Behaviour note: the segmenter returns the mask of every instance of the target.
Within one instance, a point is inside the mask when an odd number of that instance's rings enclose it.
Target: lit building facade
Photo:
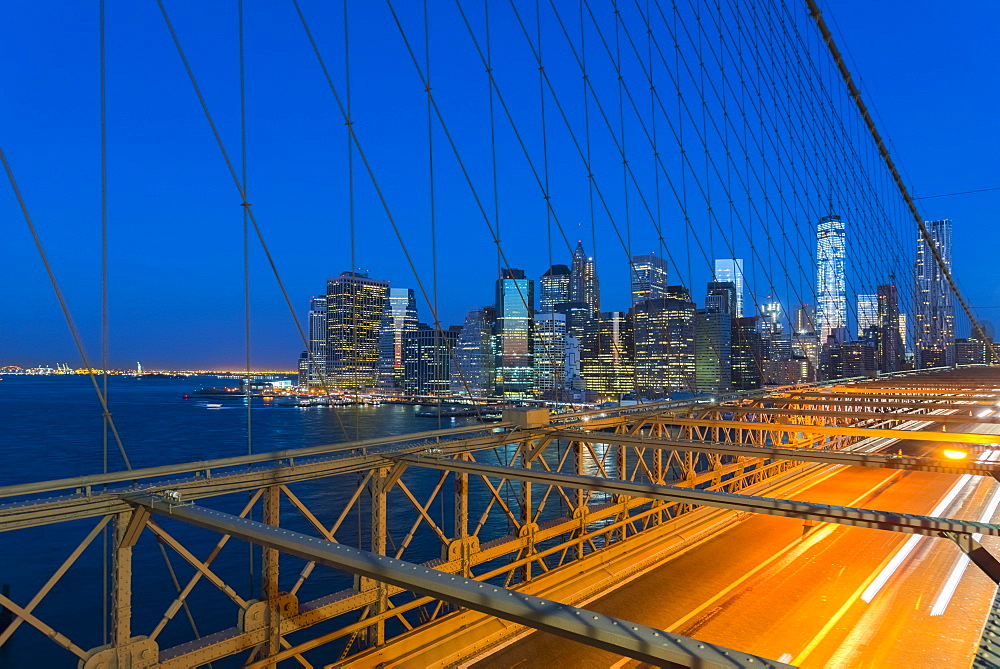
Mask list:
[[[698,393],[715,393],[728,391],[731,387],[732,353],[732,317],[727,313],[706,308],[697,311],[695,319],[695,351],[696,385]]]
[[[866,331],[879,325],[879,308],[878,295],[859,295],[857,297],[857,337],[860,339],[866,336]]]
[[[400,390],[404,387],[405,338],[406,334],[416,329],[418,324],[416,302],[413,290],[404,288],[389,288],[385,302],[379,336],[379,365],[378,388],[385,390]]]
[[[311,298],[308,317],[309,339],[309,350],[305,356],[306,360],[305,385],[312,387],[322,386],[326,375],[327,322],[326,324],[327,301],[325,296]]]
[[[566,265],[559,264],[551,266],[547,272],[541,277],[540,282],[539,313],[551,313],[557,310],[556,306],[560,304],[570,302],[570,285],[571,269]]]
[[[533,390],[534,356],[532,335],[534,314],[534,281],[525,278],[524,271],[517,269],[503,269],[496,285],[495,375],[497,395],[516,397],[528,397]]]
[[[587,257],[580,241],[573,254],[570,281],[570,302],[586,303],[588,310],[588,317],[593,317],[600,312],[600,293],[595,261],[593,257]]]
[[[845,269],[846,247],[845,222],[838,216],[826,216],[820,220],[817,230],[817,299],[816,318],[820,341],[824,343],[833,330],[846,327],[847,310]]]
[[[649,299],[660,299],[666,297],[666,289],[668,284],[667,275],[667,265],[665,259],[653,254],[633,256],[630,269],[631,279],[631,303],[633,307],[642,302]]]
[[[758,325],[759,317],[755,316],[733,319],[732,340],[732,358],[731,387],[735,390],[750,390],[762,387],[763,377],[762,373],[764,358],[764,349],[763,340]]]
[[[582,347],[581,360],[582,373],[587,390],[596,393],[600,398],[616,399],[621,395],[635,391],[635,348],[631,322],[623,312],[604,312],[600,316],[586,334]]]
[[[695,377],[695,307],[686,288],[671,285],[668,289],[669,298],[645,301],[632,308],[632,319],[635,339],[636,383],[636,392],[646,398],[664,397],[675,392],[694,392],[696,388]]]
[[[534,318],[533,336],[534,340],[534,396],[549,399],[562,399],[561,391],[565,389],[566,361],[566,316],[558,313],[537,313]]]
[[[495,320],[495,307],[485,307],[468,312],[458,337],[451,374],[451,393],[476,397],[486,397],[493,394],[495,379],[495,363],[493,345],[493,328]]]
[[[733,284],[736,298],[735,305],[731,310],[732,317],[737,318],[744,316],[744,293],[745,279],[743,271],[743,259],[730,259],[715,259],[714,276],[714,282],[729,282]]]
[[[877,326],[876,359],[878,369],[883,372],[891,372],[903,370],[904,354],[904,342],[900,334],[899,326],[901,315],[899,311],[897,286],[890,284],[886,284],[877,286]]]
[[[451,358],[457,343],[460,327],[452,328],[448,330],[438,330],[420,322],[417,327],[404,333],[404,391],[411,395],[450,395],[451,367]]]
[[[328,387],[354,389],[373,387],[377,381],[379,354],[379,335],[389,282],[371,279],[364,272],[343,272],[340,276],[327,279],[327,335],[326,368]]]
[[[943,272],[926,241],[921,236],[918,240],[915,268],[915,337],[914,344],[916,369],[954,365],[955,316],[953,295]],[[929,234],[949,271],[951,268],[951,223],[948,219],[924,222]]]

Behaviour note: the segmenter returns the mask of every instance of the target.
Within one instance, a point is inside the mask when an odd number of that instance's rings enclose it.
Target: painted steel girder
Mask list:
[[[1000,463],[996,464],[962,460],[939,461],[933,458],[908,456],[889,456],[831,450],[785,448],[663,439],[601,432],[587,432],[568,430],[562,430],[549,433],[555,438],[671,450],[692,451],[734,456],[792,460],[817,463],[933,472],[955,474],[970,474],[1000,477]]]
[[[942,432],[837,426],[826,426],[803,424],[765,423],[738,421],[709,420],[667,417],[647,418],[648,422],[656,421],[672,425],[722,428],[734,430],[755,430],[775,432],[821,434],[837,436],[851,436],[885,438],[905,440],[988,445],[1000,441],[1000,435],[969,433]]]
[[[151,494],[130,498],[131,503],[149,508],[152,512],[200,527],[232,536],[330,567],[360,575],[577,641],[659,666],[719,668],[760,666],[777,668],[789,665],[665,632],[641,625],[455,575],[246,519],[189,504],[171,504]]]
[[[422,456],[402,456],[409,464],[437,469],[444,469],[573,488],[581,488],[631,496],[794,518],[939,537],[945,532],[961,535],[978,534],[1000,536],[1000,524],[995,524],[850,507],[843,507],[807,502],[652,484],[623,481],[592,476],[540,471],[456,461],[451,459]]]

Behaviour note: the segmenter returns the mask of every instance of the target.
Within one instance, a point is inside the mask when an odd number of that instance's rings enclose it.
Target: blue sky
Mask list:
[[[243,360],[242,216],[239,199],[155,4],[108,0],[108,181],[112,367],[240,367]],[[584,169],[552,96],[546,97],[551,217],[514,133],[497,106],[500,238],[510,262],[537,279],[550,261],[567,263],[578,238],[597,256],[605,310],[628,308],[627,253],[670,252],[672,281],[692,285],[698,301],[709,274],[704,257],[726,255],[727,243],[754,268],[758,300],[774,291],[783,302],[809,301],[811,268],[797,269],[794,240],[755,264],[749,244],[781,226],[806,240],[812,202],[798,216],[775,209],[768,230],[726,241],[723,230],[739,226],[693,206],[687,229],[662,179],[660,214],[646,215],[645,205],[655,209],[652,160],[634,158],[639,186],[624,186],[620,160],[591,101],[594,168],[618,231],[597,204],[593,227]],[[0,32],[0,138],[92,357],[99,351],[99,137],[96,3],[16,1],[6,3]],[[1000,147],[995,66],[1000,56],[991,28],[1000,18],[1000,7],[983,1],[956,8],[938,2],[827,3],[827,15],[917,197],[1000,186],[994,156]],[[290,3],[246,2],[249,198],[300,318],[327,278],[352,266],[345,127]],[[427,114],[423,88],[385,4],[350,3],[353,116],[358,134],[429,295],[437,291],[442,324],[460,323],[466,311],[491,302],[498,259],[484,218],[440,127],[434,128],[436,270],[431,255],[427,162]],[[4,261],[0,268],[0,364],[79,363],[66,327],[8,185],[0,185]],[[431,84],[488,219],[494,215],[486,84],[481,63],[453,2],[429,2]],[[173,2],[166,3],[232,159],[240,161],[235,2]],[[925,218],[953,218],[955,271],[969,299],[986,318],[1000,319],[1000,293],[993,269],[998,192],[920,201]],[[512,13],[503,6],[490,14],[497,79],[537,170],[543,172],[536,64]],[[418,287],[359,157],[354,155],[354,264],[397,286]],[[290,369],[302,344],[258,242],[251,244],[252,366]],[[583,95],[574,55],[546,7],[542,32],[543,58],[572,124],[579,132]],[[340,3],[301,3],[337,86],[344,92],[344,45]],[[587,66],[613,126],[619,103],[613,69],[591,28]],[[396,8],[420,63],[425,49],[421,3],[396,1]],[[875,222],[857,226],[856,253],[878,246],[880,233],[897,238],[907,222],[897,219],[885,234]],[[869,292],[890,270],[874,263],[853,277],[854,292]],[[672,156],[665,169],[697,200],[696,170],[687,175]],[[641,124],[626,120],[622,125],[632,156],[644,150]],[[570,31],[579,30],[579,2],[555,3]],[[477,36],[484,37],[482,3],[462,2]],[[645,87],[638,66],[622,66],[637,92]],[[899,263],[910,263],[913,243],[897,242]],[[678,123],[688,142],[698,134],[696,120]],[[526,3],[523,17],[535,39],[534,3]],[[669,127],[660,118],[659,141],[670,143]],[[665,249],[650,221],[662,220]],[[704,258],[690,240],[693,233],[702,242]],[[590,2],[598,16],[610,5]],[[423,302],[421,320],[432,319]]]

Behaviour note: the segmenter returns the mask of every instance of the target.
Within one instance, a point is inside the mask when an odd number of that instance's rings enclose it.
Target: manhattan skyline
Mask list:
[[[240,208],[191,91],[155,12],[113,6],[109,11],[109,221],[111,368],[132,366],[241,368],[243,363]],[[398,287],[417,288],[387,224],[374,206],[358,212],[354,264],[346,240],[342,191],[332,184],[331,156],[310,146],[316,136],[323,146],[342,146],[341,126],[330,122],[331,103],[313,64],[304,57],[294,18],[271,8],[248,16],[249,193],[301,321],[306,325],[301,303],[321,293],[317,283],[357,264]],[[14,91],[12,106],[0,110],[0,121],[12,131],[3,143],[93,361],[99,360],[98,191],[97,185],[96,45],[73,35],[92,35],[97,13],[68,5],[38,40],[41,19],[27,7],[14,7],[2,37],[8,60],[16,53],[33,67],[0,75],[0,90]],[[969,85],[992,77],[987,58],[969,56],[974,44],[987,45],[983,17],[935,8],[899,15],[900,2],[876,6],[850,1],[830,8],[871,100],[918,197],[992,187],[988,147],[1000,144],[992,116],[994,87]],[[10,191],[3,187],[0,208],[10,225],[0,316],[0,364],[80,363]],[[587,213],[559,203],[566,241],[552,225],[552,243],[525,244],[515,221],[526,217],[525,228],[544,239],[549,228],[524,177],[504,184],[500,234],[510,246],[508,266],[523,268],[536,282],[554,255],[562,264],[579,238],[594,255],[600,272],[602,311],[626,309],[631,278],[624,248],[604,230],[594,244]],[[462,324],[468,309],[491,303],[497,265],[484,227],[465,208],[439,206],[439,308],[442,326]],[[981,318],[996,320],[1000,299],[981,236],[995,217],[996,192],[917,201],[926,220],[953,220],[953,264],[959,281]],[[230,148],[238,145],[232,30],[224,31],[214,49],[225,56],[211,63],[206,38],[215,24],[230,26],[233,17],[223,11],[206,17],[192,6],[178,5],[174,16]],[[288,368],[303,346],[259,248],[252,250],[251,365],[256,368]],[[393,203],[411,230],[413,249],[427,256],[425,202],[406,202],[423,184],[395,193]],[[631,256],[677,249],[684,237],[678,218],[671,218],[665,246],[636,232],[629,249]],[[703,260],[678,258],[681,275],[671,266],[671,281],[698,290],[713,274]],[[261,25],[271,21],[275,39],[295,47],[281,61],[268,66]],[[924,53],[906,44],[931,35],[950,44],[947,53]],[[142,45],[127,32],[137,25],[153,37],[145,59],[127,61]],[[903,92],[917,90],[949,103],[912,108]],[[874,277],[864,285],[848,288],[848,303],[858,294],[872,295],[886,277]],[[382,71],[360,55],[355,60],[356,78]],[[760,279],[745,291],[761,300],[772,291]],[[303,177],[293,180],[279,168],[290,160],[302,167]],[[440,185],[439,204],[451,196],[466,201],[469,196]],[[411,71],[391,81],[402,89],[413,88]],[[418,290],[416,297],[422,318],[429,319],[428,304]],[[751,258],[748,248],[738,242],[734,257]],[[75,112],[65,110],[66,95],[80,102]],[[52,68],[76,53],[62,75]],[[789,314],[796,300],[776,295]],[[453,85],[443,77],[437,84],[444,96]],[[400,49],[395,34],[381,48]],[[318,23],[327,17],[320,8],[311,8]],[[359,194],[371,190],[358,175]],[[888,35],[878,27],[891,22],[895,30]],[[432,268],[425,262],[417,269],[428,277]],[[297,124],[281,126],[291,113]],[[460,126],[467,140],[474,128]],[[453,44],[446,39],[436,57]]]

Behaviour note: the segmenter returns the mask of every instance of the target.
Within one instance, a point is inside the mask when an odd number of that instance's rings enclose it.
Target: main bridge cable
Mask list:
[[[102,391],[96,377],[96,373],[87,353],[81,337],[73,319],[67,303],[43,246],[5,153],[0,146],[0,158],[12,189],[39,254],[61,309],[89,378],[97,395],[109,427],[127,469],[131,470],[132,466],[108,407],[106,396]]]
[[[244,186],[225,146],[199,86],[196,78],[170,19],[163,0],[156,0],[170,35],[201,106],[224,161],[241,198],[241,204],[252,225],[274,275],[310,361],[315,366],[315,360],[301,324],[279,271],[254,214],[251,204],[247,202]],[[339,413],[334,412],[342,433],[347,436],[348,432]],[[330,390],[324,377],[323,384],[326,394],[330,397]]]
[[[960,290],[934,238],[930,234],[876,126],[849,71],[815,0],[806,0],[812,17],[821,33],[839,70],[850,95],[857,107],[882,157],[918,226],[921,237],[930,250],[939,268],[969,319],[971,325],[983,342],[989,353],[989,360],[995,360],[993,345]]]

